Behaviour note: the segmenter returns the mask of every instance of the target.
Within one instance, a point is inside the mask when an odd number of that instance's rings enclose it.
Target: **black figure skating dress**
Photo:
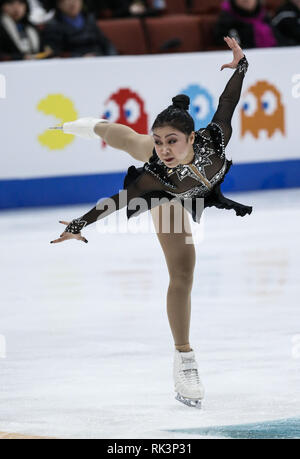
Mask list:
[[[243,79],[248,68],[248,62],[245,55],[239,62],[237,67],[220,98],[218,108],[210,124],[205,128],[195,131],[194,157],[191,163],[170,168],[161,161],[154,150],[150,159],[141,167],[130,166],[124,180],[124,189],[107,200],[100,201],[99,204],[81,218],[73,220],[69,226],[69,231],[75,233],[80,231],[83,227],[109,215],[109,214],[127,205],[127,217],[130,218],[156,206],[159,199],[165,198],[169,200],[178,199],[190,213],[194,221],[199,223],[203,207],[209,207],[214,206],[220,209],[234,209],[237,216],[243,216],[252,212],[252,208],[228,199],[222,193],[220,187],[233,162],[225,157],[225,148],[232,134],[231,121],[234,110],[240,98]],[[147,205],[140,205],[137,200],[135,205],[134,198],[142,198]],[[115,206],[109,205],[109,201],[114,200]],[[197,199],[202,201],[202,205],[197,205]]]

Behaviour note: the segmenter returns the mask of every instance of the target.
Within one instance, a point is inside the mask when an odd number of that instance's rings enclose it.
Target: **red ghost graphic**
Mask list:
[[[142,98],[135,92],[127,88],[124,88],[113,94],[106,100],[102,118],[106,119],[111,122],[126,125],[133,129],[140,134],[148,134],[148,116],[145,110],[145,104]]]

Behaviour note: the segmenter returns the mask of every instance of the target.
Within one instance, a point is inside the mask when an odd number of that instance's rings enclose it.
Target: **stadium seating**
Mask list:
[[[151,53],[172,52],[191,52],[203,50],[202,36],[199,25],[199,19],[197,16],[183,15],[178,14],[156,18],[145,18],[145,28],[150,50]]]
[[[221,5],[224,0],[193,0],[192,3],[191,13],[204,15],[211,14],[219,14],[221,7]],[[284,0],[264,0],[264,4],[266,9],[272,14],[276,11],[278,7],[282,4]]]
[[[283,0],[265,0],[265,6],[268,11],[273,15],[275,12],[284,2]]]
[[[221,46],[215,45],[214,38],[213,30],[217,20],[218,16],[219,15],[201,15],[199,19],[200,33],[201,31],[203,47],[206,51],[223,50],[228,49],[227,45]]]
[[[186,0],[166,0],[167,11],[165,12],[168,14],[183,14],[187,13]]]
[[[220,11],[221,5],[223,0],[193,0],[188,3],[186,0],[166,0],[167,9],[165,14],[159,17],[134,18],[124,19],[103,19],[98,21],[99,26],[107,37],[112,41],[121,54],[128,55],[134,55],[151,53],[176,52],[189,52],[206,50],[209,51],[227,49],[226,46],[216,46],[214,42],[213,29]],[[265,7],[272,16],[278,7],[282,4],[282,0],[265,0]],[[190,9],[186,4],[191,4]]]
[[[208,1],[200,0],[193,0],[192,5],[191,12],[195,14],[217,14],[220,12],[222,0],[206,0]]]
[[[142,23],[139,19],[133,18],[127,19],[117,19],[99,20],[98,24],[100,28],[116,47],[120,54],[129,55],[134,55],[147,54],[148,52]]]

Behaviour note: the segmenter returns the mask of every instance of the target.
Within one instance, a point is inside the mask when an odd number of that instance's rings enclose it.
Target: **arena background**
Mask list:
[[[86,116],[101,117],[106,116],[109,120],[129,125],[141,133],[149,133],[156,114],[169,105],[173,96],[183,92],[191,96],[191,113],[195,119],[197,129],[207,125],[216,109],[219,97],[232,73],[228,68],[220,73],[220,64],[229,60],[228,52],[199,53],[151,56],[98,58],[67,60],[55,60],[39,63],[9,63],[1,64],[2,83],[6,79],[6,97],[0,100],[0,112],[3,123],[1,129],[2,149],[0,168],[0,208],[86,203],[105,196],[110,196],[123,187],[124,174],[130,164],[141,164],[123,153],[113,150],[100,142],[88,142],[56,132],[47,131],[47,127]],[[243,191],[295,187],[300,186],[300,153],[297,143],[300,96],[299,47],[261,50],[248,50],[247,55],[250,65],[244,84],[241,100],[233,121],[233,135],[226,154],[233,159],[234,164],[223,186],[224,191]]]
[[[253,207],[253,213],[243,218],[236,217],[233,211],[206,209],[200,225],[191,221],[197,256],[192,297],[191,343],[195,350],[206,394],[202,410],[192,410],[174,400],[172,373],[173,344],[166,313],[166,295],[170,278],[157,237],[141,229],[151,219],[148,212],[142,215],[142,224],[131,233],[128,229],[124,209],[119,212],[121,218],[104,231],[92,224],[85,232],[89,245],[75,241],[55,245],[48,243],[60,234],[63,227],[58,222],[83,215],[100,197],[112,195],[122,188],[124,176],[129,165],[142,165],[125,153],[111,149],[99,141],[88,141],[46,130],[50,126],[85,116],[103,117],[132,126],[139,132],[148,132],[156,114],[168,105],[174,95],[185,91],[191,98],[191,112],[199,129],[211,120],[220,95],[232,73],[231,69],[220,72],[221,65],[231,61],[230,51],[63,60],[59,59],[42,62],[0,63],[0,93],[1,137],[0,170],[1,286],[0,309],[0,438],[48,437],[63,438],[299,438],[300,424],[299,228],[300,180],[299,119],[300,88],[299,47],[246,51],[250,66],[245,78],[241,100],[234,115],[232,138],[227,148],[227,155],[234,163],[223,185],[226,196]]]

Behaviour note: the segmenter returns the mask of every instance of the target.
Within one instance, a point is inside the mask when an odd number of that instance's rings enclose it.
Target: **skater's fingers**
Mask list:
[[[85,243],[88,243],[88,240],[84,237],[80,234],[82,233],[77,233],[79,234],[72,235],[73,237],[79,241],[81,241]]]
[[[69,222],[64,221],[60,221],[58,222],[67,226],[71,223]]]
[[[230,64],[226,64],[222,65],[221,70],[221,71],[225,68],[233,68],[232,65],[232,63],[228,63]]]
[[[234,44],[231,38],[227,36],[228,37],[224,37],[224,39],[229,47],[231,48],[235,45]]]
[[[60,239],[61,237],[65,237],[67,239],[73,238],[76,236],[71,233],[65,231],[60,235]]]
[[[64,241],[68,239],[68,237],[66,236],[62,236],[64,237],[61,237],[57,239],[50,242],[51,244],[54,243],[59,243]]]
[[[233,42],[233,45],[235,49],[237,49],[241,48],[239,44],[235,38],[232,38]]]

